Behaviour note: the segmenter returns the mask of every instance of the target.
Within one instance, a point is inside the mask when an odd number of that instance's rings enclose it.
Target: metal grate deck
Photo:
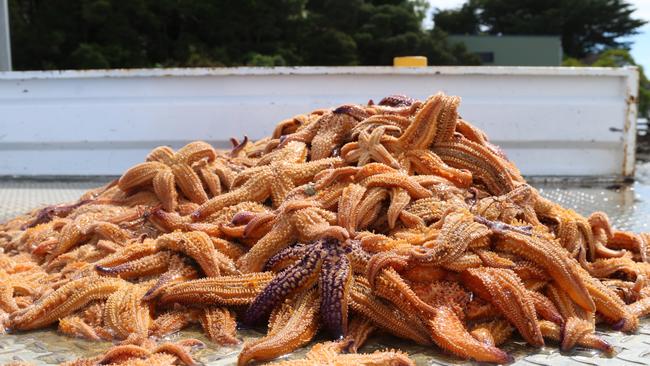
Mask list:
[[[594,211],[605,211],[617,228],[638,231],[650,231],[650,183],[637,182],[631,185],[616,185],[568,183],[534,183],[545,196],[585,215]],[[517,358],[515,365],[650,365],[650,320],[644,319],[637,334],[630,335],[599,328],[600,335],[617,348],[617,354],[612,358],[607,358],[594,351],[577,349],[569,353],[561,353],[555,344],[539,349],[530,348],[519,341],[509,342],[505,348]],[[25,361],[43,365],[58,363],[78,357],[97,354],[109,345],[105,342],[93,343],[57,335],[55,331],[42,330],[14,335],[0,335],[0,365],[12,361]],[[0,180],[0,222],[34,208],[49,204],[73,201],[87,190],[106,183],[109,178],[82,180],[36,180],[8,179]],[[367,352],[385,348],[399,348],[409,353],[419,365],[448,365],[471,364],[445,355],[435,348],[419,347],[394,338],[376,336],[360,351]],[[181,336],[188,336],[205,340],[208,347],[197,354],[198,360],[208,365],[235,365],[239,347],[216,347],[208,342],[199,331],[190,329],[182,332]],[[260,336],[256,331],[243,330],[238,334],[245,339]],[[302,350],[289,357],[298,357],[306,351]]]

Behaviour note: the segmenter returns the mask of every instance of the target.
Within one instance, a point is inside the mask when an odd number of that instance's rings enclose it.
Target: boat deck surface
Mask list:
[[[598,211],[607,212],[615,228],[638,231],[650,231],[650,179],[646,179],[646,170],[641,167],[637,173],[638,180],[632,184],[590,183],[575,180],[532,183],[547,197],[582,214]],[[650,319],[643,319],[637,334],[626,334],[599,327],[598,333],[616,348],[616,353],[612,358],[605,357],[594,351],[577,348],[570,353],[561,353],[554,343],[540,349],[534,349],[517,340],[509,342],[504,348],[516,357],[515,365],[650,365]],[[5,178],[0,180],[0,222],[27,211],[50,204],[73,201],[87,190],[108,182],[110,178],[64,179],[27,179]],[[0,364],[16,361],[25,361],[39,365],[54,364],[77,358],[96,355],[109,346],[108,342],[92,342],[60,336],[53,330],[41,330],[18,334],[0,335]],[[359,351],[366,352],[388,348],[398,348],[410,354],[418,365],[446,365],[475,364],[447,356],[434,347],[422,347],[395,338],[384,336],[375,336]],[[192,337],[202,339],[208,347],[196,353],[197,360],[207,365],[235,365],[240,346],[230,347],[220,347],[210,343],[197,328],[184,331],[172,337]],[[244,340],[261,336],[258,331],[243,329],[237,334]],[[292,353],[289,358],[301,357],[310,347]]]

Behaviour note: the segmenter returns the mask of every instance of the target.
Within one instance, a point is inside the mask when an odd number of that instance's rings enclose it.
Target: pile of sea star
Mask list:
[[[372,332],[384,332],[476,361],[507,363],[513,359],[498,347],[517,334],[535,348],[554,341],[565,351],[577,346],[612,352],[612,347],[594,333],[597,323],[630,333],[638,327],[639,318],[650,313],[649,235],[614,230],[603,212],[584,217],[547,200],[531,187],[499,148],[489,142],[486,135],[457,115],[459,99],[439,93],[422,102],[401,96],[386,97],[378,104],[346,105],[330,110],[319,110],[280,122],[271,136],[255,142],[234,140],[231,151],[217,151],[205,142],[193,142],[177,151],[161,146],[109,185],[87,192],[76,203],[46,207],[0,225],[0,322],[10,333],[58,325],[58,332],[74,337],[120,342],[101,355],[71,364],[194,364],[191,351],[200,341],[164,342],[166,336],[194,323],[200,324],[211,341],[224,345],[237,343],[237,320],[249,326],[268,325],[267,336],[244,343],[238,364],[274,359],[308,344],[320,330],[331,341],[314,345],[306,359],[279,362],[283,365],[341,364],[413,364],[405,353],[393,349],[369,354],[356,353]]]

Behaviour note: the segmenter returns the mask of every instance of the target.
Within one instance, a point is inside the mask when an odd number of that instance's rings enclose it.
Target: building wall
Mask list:
[[[495,36],[481,35],[477,36],[463,35],[453,35],[449,37],[449,41],[453,43],[464,43],[467,48],[470,52],[478,53],[480,57],[493,53],[493,61],[491,62],[483,57],[483,65],[510,66],[557,66],[561,65],[562,59],[562,53],[561,40],[559,36]]]

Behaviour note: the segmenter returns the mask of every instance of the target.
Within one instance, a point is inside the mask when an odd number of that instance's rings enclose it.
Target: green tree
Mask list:
[[[240,65],[259,61],[256,55],[265,55],[277,60],[282,59],[288,63],[300,64],[301,60],[296,53],[304,23],[303,11],[306,0],[277,0],[272,2],[251,0],[196,1],[182,0],[82,0],[78,1],[60,0],[9,0],[14,62],[17,69],[80,68],[105,67],[200,66]]]
[[[433,17],[435,29],[443,30],[451,34],[465,34],[472,35],[480,33],[481,20],[479,16],[479,8],[476,0],[469,0],[460,7],[456,9],[447,9],[445,10],[435,9]]]
[[[427,0],[128,0],[9,0],[13,54],[15,69],[54,69],[189,66],[234,66],[241,65],[264,66],[299,65],[390,65],[394,56],[407,55],[424,55],[437,64],[477,63],[476,59],[462,48],[447,45],[445,32],[429,33],[420,27],[426,12]]]
[[[421,24],[428,4],[422,1],[394,0],[376,0],[372,1],[356,0],[312,0],[307,3],[307,21],[312,33],[305,41],[307,45],[306,58],[309,64],[332,64],[332,57],[348,56],[342,59],[336,60],[340,64],[391,65],[394,56],[417,55],[427,56],[431,64],[445,65],[452,64],[478,64],[479,62],[475,55],[468,53],[463,46],[449,45],[446,39],[446,33],[438,31],[432,32],[424,31]],[[327,34],[334,31],[346,34],[348,37],[337,39],[330,45],[324,46],[316,34],[320,33]],[[339,49],[335,56],[323,54],[323,46],[330,53],[335,49]],[[352,57],[351,49],[357,49],[356,57]]]
[[[627,48],[629,44],[622,40],[625,36],[636,34],[638,30],[645,22],[632,16],[635,8],[625,0],[470,0],[456,10],[438,11],[434,16],[435,27],[450,33],[471,34],[485,33],[489,34],[526,35],[560,35],[565,55],[577,58],[609,49]]]

